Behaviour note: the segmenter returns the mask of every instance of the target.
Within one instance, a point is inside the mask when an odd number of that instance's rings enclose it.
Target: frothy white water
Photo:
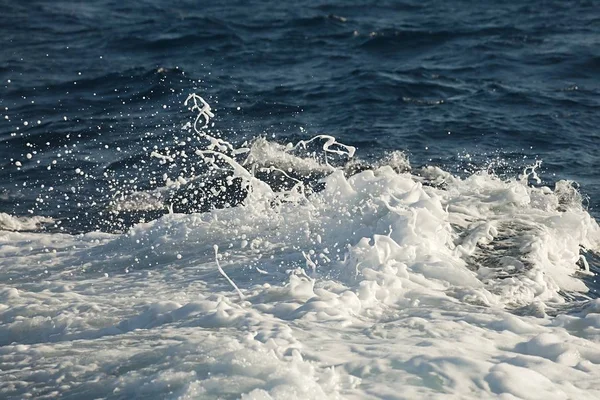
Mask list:
[[[51,218],[38,216],[28,217],[17,217],[4,213],[0,213],[0,230],[20,231],[35,230],[46,224],[51,224],[54,220]]]
[[[348,177],[337,167],[323,179],[324,190],[308,194],[299,188],[276,192],[234,158],[224,144],[225,152],[199,150],[208,161],[243,181],[249,197],[240,205],[199,214],[170,214],[150,223],[138,224],[125,234],[88,233],[80,236],[0,231],[0,392],[4,397],[151,398],[333,399],[338,398],[487,398],[503,395],[507,398],[592,398],[600,396],[600,302],[582,299],[568,314],[555,314],[566,302],[563,292],[588,291],[580,276],[588,273],[580,255],[582,250],[600,252],[600,228],[567,182],[558,182],[555,189],[528,186],[526,178],[505,181],[484,172],[462,179],[434,167],[411,172],[400,166],[400,156]],[[262,143],[263,154],[274,148],[272,158],[296,165],[287,150]]]

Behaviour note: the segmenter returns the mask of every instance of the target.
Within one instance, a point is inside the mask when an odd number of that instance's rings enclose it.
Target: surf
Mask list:
[[[585,280],[594,276],[600,245],[600,227],[587,211],[577,190],[569,181],[557,181],[553,188],[538,184],[538,163],[525,167],[521,175],[502,179],[486,169],[461,177],[434,166],[412,166],[404,152],[393,152],[376,160],[360,160],[360,149],[338,142],[333,135],[320,135],[295,143],[280,143],[261,138],[238,145],[227,141],[210,123],[214,113],[206,101],[194,93],[187,99],[193,120],[183,125],[182,132],[189,137],[176,149],[152,149],[152,157],[166,164],[187,165],[171,175],[162,175],[156,187],[146,191],[116,187],[106,211],[118,216],[131,211],[160,210],[160,215],[118,231],[70,234],[31,229],[52,222],[36,216],[26,219],[2,216],[6,228],[1,231],[0,356],[3,373],[1,392],[6,396],[67,394],[103,397],[153,396],[263,399],[384,397],[392,391],[414,397],[471,393],[473,398],[503,393],[527,398],[523,379],[534,393],[582,395],[592,389],[600,354],[595,348],[599,303]],[[21,367],[22,359],[37,366],[35,372]],[[560,376],[576,379],[576,385]]]

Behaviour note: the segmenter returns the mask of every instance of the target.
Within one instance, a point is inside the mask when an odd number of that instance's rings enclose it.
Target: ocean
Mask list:
[[[600,9],[595,1],[414,1],[198,2],[189,0],[121,2],[111,0],[0,2],[0,354],[0,399],[362,399],[483,398],[556,399],[600,397],[600,305],[596,275],[600,268]]]

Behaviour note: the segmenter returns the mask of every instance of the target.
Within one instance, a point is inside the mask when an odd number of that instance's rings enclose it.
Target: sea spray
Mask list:
[[[199,212],[173,212],[133,226],[122,233],[91,232],[80,235],[37,232],[2,232],[0,275],[6,287],[0,289],[0,361],[5,372],[0,390],[4,396],[87,393],[94,397],[162,395],[291,399],[382,398],[396,392],[412,398],[445,395],[478,398],[507,393],[517,397],[584,397],[599,394],[598,303],[578,272],[596,268],[591,256],[600,250],[600,228],[582,205],[572,184],[559,181],[553,189],[518,178],[502,179],[486,170],[461,178],[434,166],[411,169],[400,154],[349,170],[345,163],[351,152],[343,146],[325,158],[299,152],[300,147],[260,142],[267,163],[259,164],[251,146],[241,149],[204,131],[192,152],[155,150],[164,166],[195,154],[203,173],[163,179],[164,186],[178,185],[183,197],[190,184],[213,194],[212,201],[238,190],[237,202]],[[319,186],[302,176],[310,169]],[[23,358],[36,367],[20,368]],[[202,116],[197,129],[208,129]],[[198,113],[207,110],[198,99]],[[284,178],[290,185],[274,184]]]

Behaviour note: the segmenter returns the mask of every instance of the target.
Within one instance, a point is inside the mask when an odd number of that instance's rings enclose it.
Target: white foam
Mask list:
[[[291,169],[297,172],[331,172],[335,169],[331,166],[322,162],[314,157],[306,156],[301,156],[292,152],[300,146],[291,144],[285,145],[259,137],[253,141],[244,164],[246,166],[256,165],[266,167],[275,166],[283,170]]]
[[[575,313],[559,313],[566,301],[562,292],[588,290],[580,278],[580,248],[600,252],[600,228],[562,182],[554,189],[529,186],[526,179],[503,180],[484,172],[462,179],[434,167],[412,174],[403,168],[382,165],[349,177],[333,166],[321,192],[291,196],[273,191],[230,153],[214,149],[201,154],[246,182],[250,195],[241,205],[200,214],[168,214],[155,221],[137,225],[123,235],[92,233],[78,236],[22,232],[3,232],[0,249],[0,396],[122,398],[152,396],[170,398],[318,399],[355,398],[592,398],[600,396],[600,307],[597,299],[580,302]],[[276,149],[276,157],[284,157],[292,168],[295,162],[286,149]]]
[[[43,225],[52,223],[53,219],[46,217],[39,216],[25,217],[20,217],[12,216],[8,214],[4,213],[0,213],[0,230],[20,231],[31,230],[35,230],[39,228]]]

